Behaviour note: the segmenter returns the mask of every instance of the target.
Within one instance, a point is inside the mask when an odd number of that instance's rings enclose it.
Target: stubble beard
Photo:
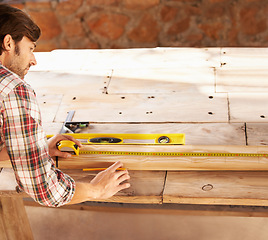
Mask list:
[[[7,67],[10,70],[16,74],[23,80],[26,74],[26,70],[31,67],[30,63],[29,66],[25,68],[22,68],[21,65],[20,60],[21,56],[20,53],[20,49],[18,45],[16,45],[15,48],[15,54],[13,58],[11,60]]]

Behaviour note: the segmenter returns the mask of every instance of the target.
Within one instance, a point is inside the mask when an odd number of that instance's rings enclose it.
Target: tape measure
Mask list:
[[[211,153],[183,152],[138,152],[118,151],[80,151],[79,154],[85,154],[114,155],[124,155],[128,156],[132,155],[143,156],[167,156],[186,157],[268,157],[268,154],[262,154],[242,153]]]
[[[154,156],[187,157],[268,157],[268,154],[264,153],[230,153],[208,152],[144,152],[122,151],[98,151],[80,150],[78,146],[74,143],[70,141],[66,140],[67,141],[61,141],[58,147],[60,151],[66,151],[71,152],[78,156],[79,155],[87,154],[104,155],[117,155],[134,156],[132,155],[141,156]]]

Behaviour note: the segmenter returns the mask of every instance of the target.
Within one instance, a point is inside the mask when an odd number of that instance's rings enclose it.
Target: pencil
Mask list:
[[[102,171],[108,169],[106,168],[87,168],[83,169],[83,171]],[[115,170],[126,170],[126,168],[118,168]]]

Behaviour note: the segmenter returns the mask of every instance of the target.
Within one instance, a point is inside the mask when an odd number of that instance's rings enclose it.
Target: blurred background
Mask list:
[[[13,1],[6,1],[28,13],[41,28],[43,34],[38,44],[37,51],[50,51],[56,49],[110,49],[156,47],[268,47],[268,26],[267,22],[268,0],[67,0],[38,0],[32,1],[15,0]]]

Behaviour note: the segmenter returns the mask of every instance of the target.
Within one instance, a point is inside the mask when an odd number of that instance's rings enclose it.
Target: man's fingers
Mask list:
[[[126,183],[118,185],[118,189],[117,187],[118,191],[118,192],[122,190],[130,187],[131,186],[130,183]]]
[[[124,181],[131,179],[127,170],[116,171],[116,170],[124,165],[120,162],[117,162],[115,163],[105,170],[96,175],[94,179],[90,182],[94,185],[98,185],[98,189],[102,189],[100,196],[101,198],[105,199],[110,197],[122,190],[130,187],[130,183]]]
[[[118,171],[114,173],[114,175],[115,179],[121,180],[120,179],[125,176],[129,176],[128,171],[126,170],[121,170],[123,171]]]
[[[108,171],[114,172],[119,168],[123,166],[124,165],[119,161],[115,163],[105,170]]]
[[[56,154],[56,156],[64,158],[69,158],[73,155],[71,154],[66,152],[62,152],[58,150]]]
[[[71,136],[67,135],[63,135],[66,139],[67,140],[73,141],[75,143],[80,147],[82,147],[82,146],[81,142]]]
[[[130,177],[128,174],[129,173],[124,173],[126,174],[121,175],[118,179],[119,184],[131,178]]]

